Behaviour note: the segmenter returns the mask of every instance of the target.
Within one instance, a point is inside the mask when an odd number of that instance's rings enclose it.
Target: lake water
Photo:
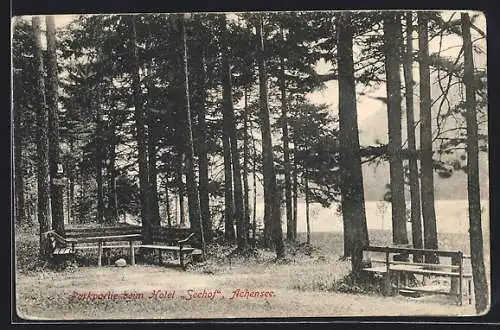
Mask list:
[[[437,223],[437,231],[441,233],[459,233],[468,234],[469,223],[468,218],[468,205],[467,200],[437,200],[435,204]],[[337,207],[336,203],[329,208],[324,208],[319,204],[310,204],[310,224],[312,232],[316,232],[343,231],[342,215],[336,212]],[[378,229],[391,230],[392,226],[391,221],[391,206],[389,202],[373,201],[367,201],[365,205],[368,229]],[[306,232],[305,203],[298,202],[298,213],[297,232]],[[482,212],[482,217],[483,233],[489,233],[489,200],[481,200]],[[257,219],[262,219],[263,215],[263,202],[257,205]],[[282,215],[283,229],[286,230],[285,210],[282,210]],[[411,227],[411,223],[407,222],[409,231]],[[407,208],[410,204],[407,200]],[[382,211],[384,207],[385,204],[385,212]]]

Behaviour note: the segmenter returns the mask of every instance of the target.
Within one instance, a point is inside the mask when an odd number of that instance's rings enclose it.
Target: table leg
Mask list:
[[[130,246],[130,261],[132,266],[135,266],[135,259],[134,242],[132,241],[129,242]]]
[[[472,304],[472,292],[471,283],[471,279],[468,279],[468,300],[469,304]]]
[[[161,249],[156,250],[158,251],[158,257],[159,265],[162,265],[163,262],[162,257],[162,253]]]
[[[98,267],[101,267],[102,265],[102,257],[103,251],[102,242],[98,242],[98,258],[97,263],[98,261]]]

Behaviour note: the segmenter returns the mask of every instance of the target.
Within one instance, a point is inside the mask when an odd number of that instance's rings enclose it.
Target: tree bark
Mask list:
[[[244,213],[243,196],[240,159],[238,147],[237,133],[234,112],[232,93],[232,87],[230,66],[229,59],[229,50],[227,26],[225,14],[220,15],[221,20],[223,64],[223,75],[222,79],[224,112],[227,117],[227,125],[224,129],[229,129],[229,137],[231,153],[232,172],[234,191],[234,212],[237,228],[237,246],[240,251],[245,249],[247,244],[246,235],[247,230],[245,220]]]
[[[285,254],[280,215],[280,200],[276,182],[276,175],[272,145],[270,118],[268,103],[267,79],[263,32],[263,25],[262,16],[258,15],[257,36],[259,44],[258,55],[260,102],[261,127],[262,135],[264,190],[265,200],[271,207],[271,216],[270,220],[271,230],[271,237],[276,253],[278,259],[284,258]]]
[[[198,186],[196,180],[194,157],[194,149],[193,134],[191,118],[190,96],[189,87],[188,60],[186,37],[186,25],[185,18],[181,17],[181,30],[183,42],[183,62],[184,76],[185,98],[185,131],[184,131],[186,150],[187,186],[188,203],[190,226],[196,237],[193,246],[201,249],[205,252],[205,245],[203,228],[200,217],[200,203]]]
[[[206,97],[206,73],[205,54],[203,48],[200,64],[200,75],[199,79],[201,83],[199,90],[199,101],[197,115],[198,113],[198,131],[199,135],[198,140],[199,175],[199,189],[200,197],[201,219],[203,223],[205,243],[211,243],[213,238],[212,223],[210,212],[209,195],[209,181],[208,170],[209,166],[208,159],[208,150],[206,141],[207,139],[206,111],[205,107]]]
[[[471,260],[474,284],[475,306],[477,313],[482,313],[487,310],[489,303],[488,285],[485,272],[483,239],[481,217],[480,193],[479,170],[479,160],[478,131],[476,103],[475,95],[476,91],[474,73],[473,49],[470,31],[471,25],[470,18],[467,13],[461,13],[461,21],[464,55],[464,80],[466,92],[466,110],[467,132],[467,166],[468,182],[467,186],[468,196],[469,223],[469,232],[471,252]]]
[[[421,194],[423,222],[424,236],[424,247],[427,249],[437,249],[438,247],[434,198],[433,161],[431,117],[430,71],[429,66],[428,33],[428,17],[426,13],[422,12],[418,12],[419,52],[420,110],[421,125],[420,130],[421,170]],[[425,260],[429,263],[439,263],[438,257],[430,256],[426,256]]]
[[[15,178],[15,210],[16,214],[15,219],[17,224],[25,224],[27,219],[26,214],[26,210],[24,184],[24,163],[22,153],[23,147],[23,143],[22,120],[23,116],[22,114],[23,110],[22,107],[14,108],[14,136]]]
[[[307,230],[306,235],[306,242],[309,246],[310,242],[310,212],[309,207],[310,209],[309,196],[309,185],[307,176],[307,172],[304,176],[304,186],[305,194],[306,214],[306,226]]]
[[[148,155],[148,163],[149,185],[150,191],[149,193],[151,209],[151,220],[153,226],[160,226],[161,220],[159,208],[158,188],[157,179],[157,169],[156,165],[157,155],[157,147],[156,145],[157,139],[155,135],[155,125],[154,118],[152,118],[153,114],[149,110],[148,112]]]
[[[290,241],[294,240],[292,204],[291,170],[290,157],[289,141],[288,128],[288,116],[287,114],[288,108],[286,92],[285,64],[284,59],[285,54],[280,53],[280,86],[282,109],[282,132],[283,136],[282,140],[283,144],[284,160],[285,192],[286,215],[287,231],[286,238]],[[282,42],[284,42],[283,37],[283,30],[281,29]]]
[[[295,147],[296,145],[295,141],[294,140],[293,161],[293,183],[292,187],[293,191],[293,240],[297,240],[297,226],[298,200],[298,175],[296,151]]]
[[[384,15],[384,21],[383,25],[384,35],[385,65],[386,77],[388,121],[388,135],[389,137],[388,148],[390,171],[391,203],[392,211],[392,232],[394,244],[408,244],[408,236],[406,226],[406,211],[404,191],[404,174],[401,147],[402,143],[401,130],[401,121],[402,119],[401,100],[400,62],[401,40],[402,33],[401,28],[401,21],[399,13],[390,12]]]
[[[111,118],[110,123],[110,137],[108,147],[108,164],[107,168],[108,180],[108,192],[107,197],[108,203],[107,222],[112,223],[116,223],[119,219],[117,201],[117,196],[116,181],[117,177],[116,168],[116,149],[117,139],[115,126],[116,124],[114,118]]]
[[[97,195],[97,223],[101,224],[104,223],[104,199],[103,176],[103,170],[104,154],[103,150],[104,142],[103,136],[104,132],[102,120],[101,121],[99,110],[96,104],[97,117],[96,134],[96,156],[95,160],[96,162],[96,173]]]
[[[251,228],[250,219],[249,194],[248,170],[249,162],[249,140],[248,123],[249,119],[248,98],[248,91],[246,85],[244,88],[244,114],[243,118],[244,122],[244,130],[243,153],[243,181],[244,203],[244,211],[246,227],[246,233],[247,240],[249,237],[249,228]]]
[[[166,215],[168,229],[172,227],[170,204],[169,194],[168,183],[168,175],[165,180],[165,199]]]
[[[181,227],[185,227],[185,216],[184,197],[184,193],[185,189],[183,180],[184,168],[183,164],[184,158],[184,156],[181,152],[178,156],[178,188],[179,210],[179,222],[178,222]]]
[[[130,42],[132,50],[132,85],[135,110],[136,138],[138,149],[139,175],[141,209],[142,229],[144,237],[144,242],[148,245],[152,240],[152,229],[151,208],[149,194],[150,189],[149,182],[147,152],[147,141],[146,136],[144,107],[142,95],[140,76],[140,68],[137,45],[136,26],[135,15],[130,15],[131,25],[131,33]]]
[[[234,215],[233,181],[232,178],[232,162],[230,140],[230,130],[231,132],[229,117],[227,112],[227,108],[224,104],[223,111],[223,130],[222,134],[223,142],[224,174],[224,183],[225,211],[224,215],[225,225],[225,238],[227,242],[232,243],[235,241],[236,236],[233,219]]]
[[[403,65],[404,69],[405,89],[405,94],[407,118],[407,130],[409,158],[409,174],[410,188],[411,210],[412,246],[418,249],[423,248],[422,228],[422,224],[420,200],[420,188],[418,168],[416,153],[416,144],[414,114],[414,104],[413,91],[414,87],[413,72],[413,40],[412,35],[413,29],[412,22],[413,18],[411,12],[406,12],[406,50]],[[413,255],[414,262],[423,262],[423,257],[420,255]]]
[[[60,165],[59,129],[58,102],[58,71],[56,49],[57,49],[56,40],[56,31],[54,17],[50,15],[46,17],[46,31],[48,59],[47,64],[47,96],[46,100],[49,113],[48,117],[49,123],[49,161],[51,184],[50,188],[51,192],[52,228],[58,233],[64,235],[64,206],[63,202],[64,194],[64,184],[58,183],[56,185],[53,179],[62,179],[62,173],[58,173],[58,165]]]
[[[341,192],[344,227],[348,229],[344,234],[344,238],[352,245],[346,246],[348,250],[344,252],[345,256],[351,256],[352,268],[355,277],[359,274],[362,258],[362,248],[368,244],[368,233],[366,220],[364,194],[359,141],[359,133],[357,121],[356,95],[355,86],[353,56],[353,47],[352,14],[341,14],[337,22],[338,61],[339,83],[339,131],[340,153],[340,164],[343,175],[341,182]]]
[[[252,238],[254,243],[256,239],[256,230],[257,226],[256,219],[257,197],[257,186],[256,165],[256,161],[257,153],[255,143],[255,138],[252,133],[252,138],[253,160],[252,176],[253,186],[253,210],[252,231]]]
[[[46,234],[51,228],[51,222],[49,204],[50,189],[49,182],[49,157],[48,120],[48,112],[45,97],[44,69],[40,33],[40,18],[35,16],[32,19],[33,36],[35,48],[34,49],[34,54],[37,66],[36,79],[37,84],[35,89],[36,93],[37,119],[37,206],[38,212],[37,216],[39,224],[39,248],[40,258],[45,260],[50,257],[50,245]]]

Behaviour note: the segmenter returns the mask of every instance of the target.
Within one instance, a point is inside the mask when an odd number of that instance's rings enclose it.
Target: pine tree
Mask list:
[[[485,272],[481,215],[479,173],[479,167],[478,156],[479,152],[478,141],[478,130],[476,104],[476,92],[474,72],[473,48],[470,31],[471,27],[470,16],[466,13],[461,13],[461,23],[464,54],[464,81],[466,92],[466,101],[467,143],[467,172],[468,180],[467,184],[468,198],[469,230],[471,253],[471,260],[474,284],[475,304],[477,313],[482,313],[486,311],[489,305],[488,292],[488,287]]]
[[[384,13],[384,48],[385,58],[387,99],[389,138],[388,149],[390,168],[390,179],[391,193],[393,244],[408,244],[408,240],[406,226],[406,211],[404,191],[404,178],[402,154],[401,149],[402,145],[401,130],[401,119],[402,114],[401,105],[400,57],[401,45],[400,39],[402,34],[400,14],[395,12]]]
[[[423,248],[422,229],[421,207],[420,202],[420,188],[416,149],[415,127],[414,116],[414,108],[413,89],[414,85],[413,74],[413,17],[412,12],[406,12],[406,48],[403,65],[404,69],[405,89],[406,110],[407,124],[408,147],[409,153],[409,172],[410,190],[411,208],[412,242],[414,248]],[[422,262],[422,256],[414,255],[414,262]]]
[[[352,270],[355,276],[359,273],[362,259],[362,248],[368,244],[368,235],[365,210],[363,180],[361,169],[361,163],[357,118],[355,82],[354,78],[352,14],[348,13],[341,13],[337,19],[336,25],[337,35],[338,76],[339,82],[339,127],[340,161],[342,180],[341,184],[342,210],[344,226],[344,256],[351,256]]]
[[[34,42],[34,55],[36,60],[37,70],[36,74],[37,84],[36,92],[37,122],[37,182],[38,186],[37,195],[37,202],[39,229],[39,251],[41,259],[47,259],[50,255],[50,245],[46,234],[51,228],[51,217],[49,205],[50,190],[49,181],[49,149],[48,126],[48,109],[46,104],[45,91],[44,68],[40,32],[40,18],[35,16],[32,19],[32,30]]]
[[[134,114],[135,118],[136,139],[138,148],[139,172],[140,197],[141,205],[141,215],[144,240],[145,243],[151,243],[152,239],[152,229],[151,212],[150,199],[148,194],[150,190],[148,170],[147,151],[147,143],[145,126],[146,122],[145,117],[141,86],[139,56],[138,58],[136,23],[136,15],[129,15],[131,32],[130,39],[130,45],[132,53],[131,59],[132,61],[132,88],[135,110]]]
[[[280,214],[280,198],[276,198],[279,194],[276,183],[276,175],[272,145],[270,120],[268,102],[267,79],[263,31],[263,22],[262,15],[258,15],[257,26],[256,25],[258,44],[259,89],[260,91],[260,106],[262,142],[264,185],[264,197],[265,203],[269,205],[270,211],[270,216],[269,223],[271,227],[270,234],[278,258],[284,258],[285,254],[282,233]]]
[[[202,224],[200,217],[200,206],[199,193],[196,180],[194,157],[194,150],[193,133],[191,117],[190,96],[189,88],[188,55],[185,17],[180,18],[181,30],[181,34],[183,42],[183,65],[184,71],[185,105],[185,127],[184,132],[186,151],[187,186],[188,202],[189,216],[191,229],[197,236],[195,246],[202,249],[204,252],[205,248],[204,235]]]
[[[421,194],[424,236],[424,247],[427,249],[438,249],[435,209],[434,202],[433,158],[431,120],[430,70],[429,65],[428,34],[428,13],[424,12],[418,12],[419,53],[420,109],[421,126],[420,131],[421,165]],[[426,256],[426,262],[438,263],[437,258],[430,256]]]

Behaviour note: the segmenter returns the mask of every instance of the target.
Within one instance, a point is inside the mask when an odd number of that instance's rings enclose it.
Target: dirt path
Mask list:
[[[296,278],[302,276],[306,278],[311,270],[301,265],[286,265],[271,267],[250,268],[246,266],[236,267],[214,274],[187,272],[163,267],[140,265],[126,268],[106,267],[99,268],[91,267],[79,268],[72,272],[26,275],[20,274],[17,278],[17,308],[20,315],[27,318],[60,319],[157,319],[251,317],[306,317],[321,316],[326,317],[372,315],[392,316],[399,315],[443,315],[454,316],[475,314],[473,305],[456,306],[446,297],[429,296],[421,298],[389,297],[323,292],[299,291],[291,285]],[[240,297],[231,299],[236,289],[244,296],[246,290],[268,297]]]

